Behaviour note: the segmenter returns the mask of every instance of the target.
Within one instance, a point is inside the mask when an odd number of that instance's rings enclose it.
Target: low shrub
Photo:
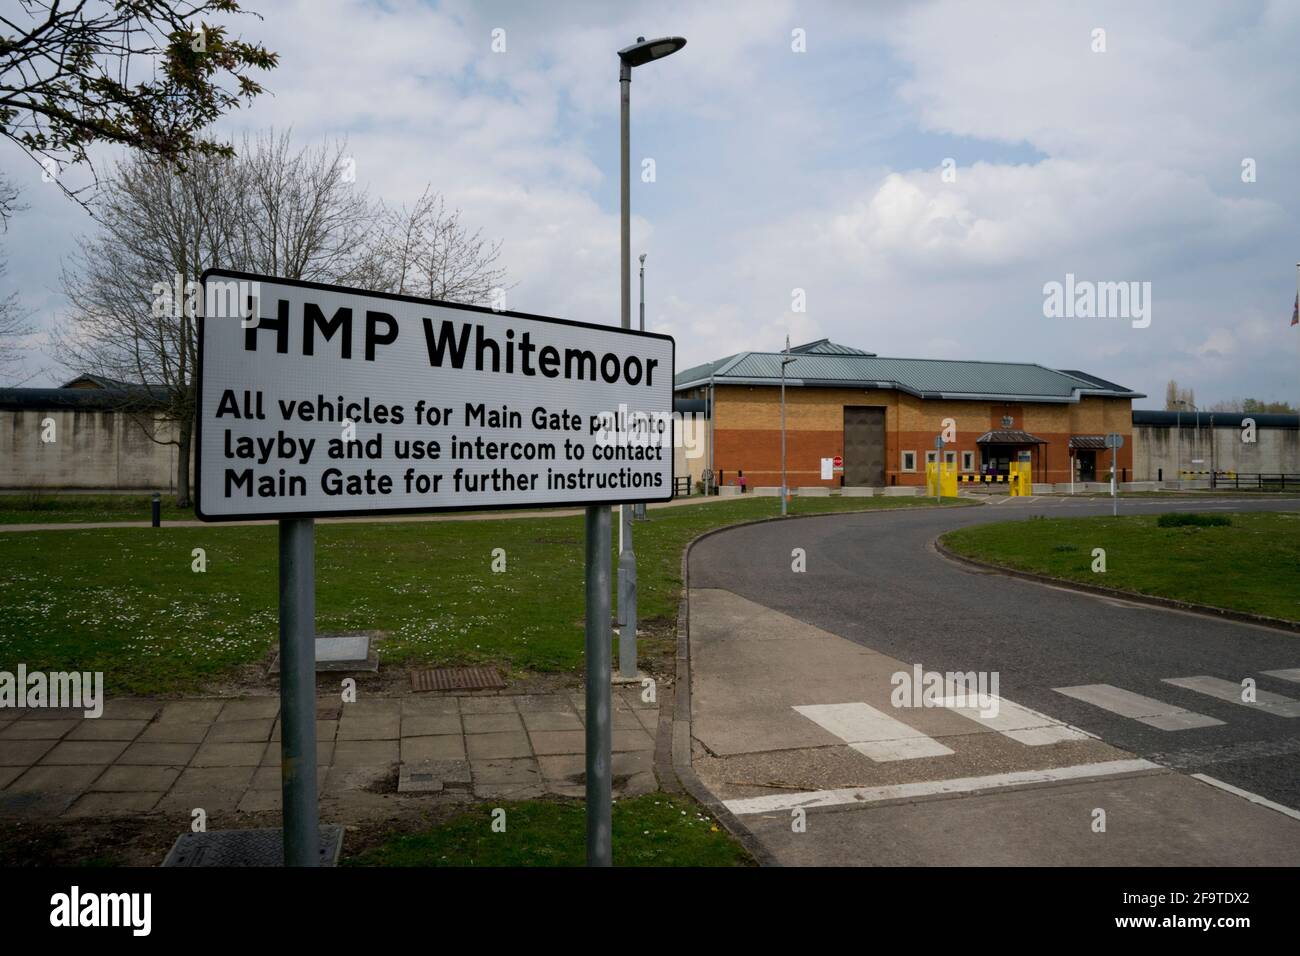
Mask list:
[[[1232,522],[1229,517],[1222,515],[1214,515],[1191,513],[1181,513],[1175,512],[1160,515],[1157,520],[1158,527],[1209,527],[1230,526]]]

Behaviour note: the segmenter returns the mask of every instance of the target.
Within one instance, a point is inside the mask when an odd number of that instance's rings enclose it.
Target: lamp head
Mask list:
[[[686,45],[686,40],[681,37],[663,37],[648,41],[643,37],[639,37],[636,43],[618,51],[619,58],[629,67],[635,67],[667,56],[676,52]]]

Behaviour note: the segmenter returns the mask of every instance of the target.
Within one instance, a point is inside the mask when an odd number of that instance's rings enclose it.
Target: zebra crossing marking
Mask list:
[[[964,698],[954,695],[954,686],[949,682],[947,690],[948,696],[942,701],[945,707],[1011,739],[1029,746],[1042,746],[1070,740],[1090,739],[1095,736],[1048,716],[995,695],[985,695],[985,701],[996,706],[990,707],[983,703],[971,703],[969,694],[964,700],[965,706],[956,706]],[[994,710],[992,715],[985,714],[984,710]]]
[[[1300,702],[1282,695],[1256,689],[1256,700],[1252,702],[1242,701],[1242,686],[1232,681],[1205,675],[1183,678],[1165,678],[1163,682],[1232,703],[1288,718],[1300,716]]]
[[[1300,668],[1292,668],[1288,669],[1284,669],[1265,671],[1261,672],[1266,675],[1293,682],[1300,682]]]
[[[1108,684],[1093,684],[1053,688],[1056,692],[1119,715],[1165,731],[1173,731],[1220,725],[1224,722],[1215,718],[1200,714]]]
[[[925,734],[863,702],[794,706],[794,710],[846,742],[851,748],[877,762],[883,762],[951,755],[954,751]]]

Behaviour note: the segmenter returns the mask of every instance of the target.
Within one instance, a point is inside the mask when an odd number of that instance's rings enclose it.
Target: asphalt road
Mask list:
[[[1025,520],[1032,515],[1079,516],[1111,514],[1110,502],[1039,498],[971,508],[824,516],[747,526],[709,537],[691,550],[690,587],[722,589],[891,657],[923,664],[927,671],[998,671],[1001,696],[1099,736],[1105,743],[1186,773],[1203,773],[1288,807],[1300,809],[1300,717],[1245,706],[1170,684],[1164,680],[1207,675],[1235,683],[1253,676],[1260,690],[1300,700],[1300,683],[1267,676],[1264,671],[1300,668],[1300,634],[1109,599],[994,574],[977,572],[942,557],[930,545],[944,531],[991,521]],[[1218,725],[1168,732],[1058,693],[1054,688],[1106,683],[1223,721]],[[1300,510],[1300,500],[1217,499],[1197,501],[1196,511]],[[1189,510],[1189,502],[1129,499],[1120,503],[1121,514]],[[807,572],[791,573],[791,549],[806,550]]]

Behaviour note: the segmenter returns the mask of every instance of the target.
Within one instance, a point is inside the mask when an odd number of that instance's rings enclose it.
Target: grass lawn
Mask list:
[[[1232,513],[1230,527],[1156,527],[1157,516],[1033,519],[972,527],[948,533],[942,540],[951,550],[964,555],[1014,568],[1077,581],[1290,620],[1300,619],[1300,513]],[[1103,548],[1106,553],[1106,573],[1092,572],[1093,548]]]
[[[467,811],[421,834],[395,836],[342,862],[346,866],[435,867],[585,866],[585,806],[579,801],[531,801],[486,805]],[[658,793],[615,801],[612,813],[612,859],[616,866],[724,867],[750,865],[749,855],[692,800]],[[493,832],[493,809],[504,809],[505,832]]]
[[[0,533],[0,669],[103,670],[109,696],[197,691],[207,682],[231,676],[238,667],[265,659],[278,637],[277,527],[273,526],[210,526]],[[317,625],[320,632],[365,629],[387,632],[381,647],[384,662],[434,664],[496,663],[510,668],[547,672],[579,672],[583,656],[583,517],[579,516],[417,523],[317,524]],[[680,591],[680,558],[687,541],[708,529],[779,514],[778,498],[749,498],[653,510],[635,527],[641,626],[664,636],[643,641],[644,655],[670,653]],[[793,514],[932,506],[933,500],[917,497],[795,499]],[[191,571],[195,547],[206,551],[206,573]],[[506,572],[492,573],[493,549],[506,551]]]
[[[25,494],[0,494],[0,524],[68,523],[122,521],[149,521],[151,517],[151,495],[145,494],[100,495],[54,494],[29,493]],[[193,508],[177,509],[175,494],[162,494],[161,499],[161,521],[194,519]]]

